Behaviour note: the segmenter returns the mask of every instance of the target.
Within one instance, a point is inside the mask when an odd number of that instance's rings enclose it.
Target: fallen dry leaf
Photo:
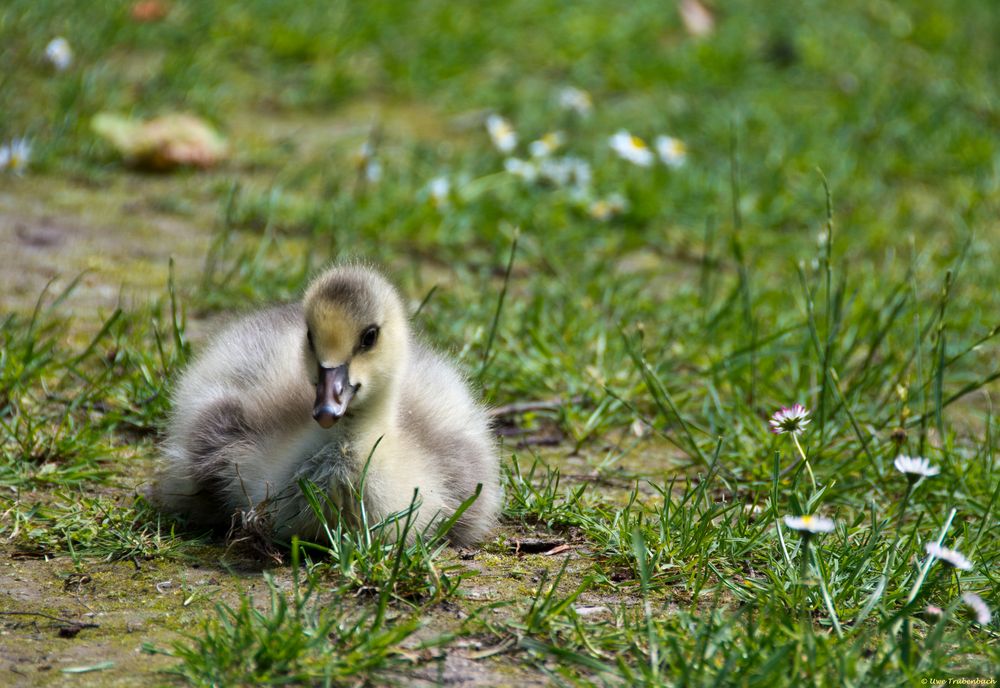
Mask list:
[[[711,12],[702,4],[697,0],[680,0],[680,12],[682,20],[688,33],[693,36],[702,37],[709,35],[714,29],[714,18]]]
[[[160,0],[143,0],[132,5],[131,10],[132,19],[138,22],[154,22],[164,19],[169,10],[169,4]]]
[[[96,133],[110,142],[125,158],[128,164],[141,168],[161,171],[165,171],[184,166],[209,168],[224,160],[228,153],[226,142],[209,124],[194,116],[186,114],[169,114],[143,122],[108,113],[100,113],[93,118],[92,127]]]

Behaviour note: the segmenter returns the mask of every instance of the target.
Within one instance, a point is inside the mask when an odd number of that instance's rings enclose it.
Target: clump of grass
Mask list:
[[[522,471],[519,459],[515,453],[510,461],[503,464],[505,500],[504,511],[505,517],[530,524],[543,524],[550,528],[577,525],[582,521],[585,508],[584,499],[588,484],[584,483],[572,490],[560,489],[561,475],[559,469],[547,464],[535,455],[527,472]]]
[[[33,505],[22,503],[13,504],[5,515],[9,525],[0,530],[14,546],[19,556],[44,557],[70,555],[75,559],[94,558],[110,561],[149,559],[176,556],[198,540],[177,536],[173,525],[141,497],[127,500],[117,500],[103,496],[92,497],[57,493],[44,501]]]
[[[141,436],[153,434],[165,416],[169,396],[166,390],[174,370],[184,362],[188,354],[184,320],[171,277],[168,292],[169,314],[164,316],[162,304],[128,313],[117,307],[91,336],[87,345],[77,348],[66,340],[71,321],[62,308],[78,284],[79,277],[52,298],[43,290],[30,317],[12,314],[0,324],[0,445],[0,484],[18,488],[45,485],[79,485],[108,478],[107,460],[120,454],[114,432],[123,431]]]
[[[363,499],[364,479],[362,485],[354,495],[355,503],[346,509],[333,503],[329,495],[307,480],[300,484],[312,510],[321,520],[326,543],[301,543],[304,551],[322,555],[316,570],[335,571],[345,589],[355,588],[372,593],[378,592],[380,601],[379,614],[384,614],[386,602],[391,598],[407,601],[444,599],[456,592],[462,579],[462,567],[453,563],[440,563],[440,558],[448,544],[448,533],[464,512],[479,497],[479,489],[447,518],[433,520],[421,529],[417,529],[414,518],[420,506],[419,494],[415,493],[410,505],[406,509],[387,515],[378,522],[371,522]]]
[[[356,609],[342,601],[320,601],[314,580],[303,590],[281,591],[270,577],[265,577],[269,598],[267,606],[261,610],[248,595],[242,595],[238,607],[216,604],[215,616],[207,619],[197,634],[193,633],[166,651],[146,646],[147,651],[164,653],[177,658],[180,662],[168,672],[194,686],[245,685],[350,685],[359,682],[389,682],[402,670],[411,666],[422,651],[441,643],[440,639],[418,641],[412,637],[422,625],[416,616],[388,620]]]

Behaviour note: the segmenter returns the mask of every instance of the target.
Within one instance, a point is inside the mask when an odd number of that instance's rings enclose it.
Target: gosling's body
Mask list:
[[[485,409],[474,401],[463,378],[449,362],[413,338],[398,294],[378,273],[360,266],[338,266],[314,280],[302,304],[278,306],[246,316],[223,330],[179,381],[164,449],[164,464],[153,496],[163,507],[204,523],[227,527],[235,515],[252,509],[265,518],[278,538],[318,536],[321,522],[304,498],[299,483],[306,478],[326,492],[339,511],[328,515],[358,525],[357,494],[362,494],[370,525],[411,506],[416,489],[419,507],[414,517],[415,533],[450,515],[482,485],[481,494],[451,529],[450,538],[458,545],[471,544],[486,535],[494,523],[501,501],[497,454]]]

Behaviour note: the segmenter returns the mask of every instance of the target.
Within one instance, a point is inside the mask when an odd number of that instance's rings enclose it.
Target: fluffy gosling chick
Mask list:
[[[448,517],[482,485],[481,494],[456,523],[448,535],[456,545],[472,544],[488,534],[501,504],[497,451],[484,408],[474,400],[464,379],[450,363],[414,338],[399,294],[381,274],[361,265],[333,266],[311,282],[302,302],[270,308],[241,318],[223,330],[180,379],[174,399],[159,478],[152,497],[166,510],[180,513],[200,523],[226,527],[239,512],[263,515],[278,538],[319,536],[321,524],[302,494],[298,481],[306,478],[327,492],[340,517],[357,525],[357,494],[361,493],[370,524],[408,508],[418,490],[419,508],[414,518],[415,532]]]

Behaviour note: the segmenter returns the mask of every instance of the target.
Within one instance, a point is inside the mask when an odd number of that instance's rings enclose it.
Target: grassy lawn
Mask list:
[[[1000,607],[1000,439],[991,401],[1000,380],[1000,80],[1000,11],[993,0],[707,3],[716,21],[709,35],[692,36],[673,2],[444,2],[163,1],[163,16],[140,22],[130,1],[7,0],[0,9],[0,146],[26,136],[32,147],[26,168],[0,172],[0,685],[77,685],[913,685],[1000,676],[998,625],[977,606]],[[491,540],[459,552],[431,536],[400,547],[347,532],[265,553],[192,530],[157,513],[145,500],[175,377],[228,314],[297,296],[315,269],[344,256],[382,264],[406,295],[424,338],[451,352],[496,411],[506,489],[505,516]],[[229,158],[210,169],[157,173],[133,169],[91,126],[99,112],[146,118],[173,112],[195,113],[227,137]],[[811,413],[801,434],[769,432],[772,414],[799,402]],[[73,48],[72,64],[60,71],[45,59],[46,44],[59,35]],[[898,456],[925,457],[940,473],[917,479],[893,465]],[[499,114],[517,135],[512,151],[490,138],[486,124]],[[830,532],[810,534],[785,520],[802,514],[832,519]],[[621,156],[609,142],[621,130],[646,142]],[[936,544],[964,554],[957,568],[927,552]]]

